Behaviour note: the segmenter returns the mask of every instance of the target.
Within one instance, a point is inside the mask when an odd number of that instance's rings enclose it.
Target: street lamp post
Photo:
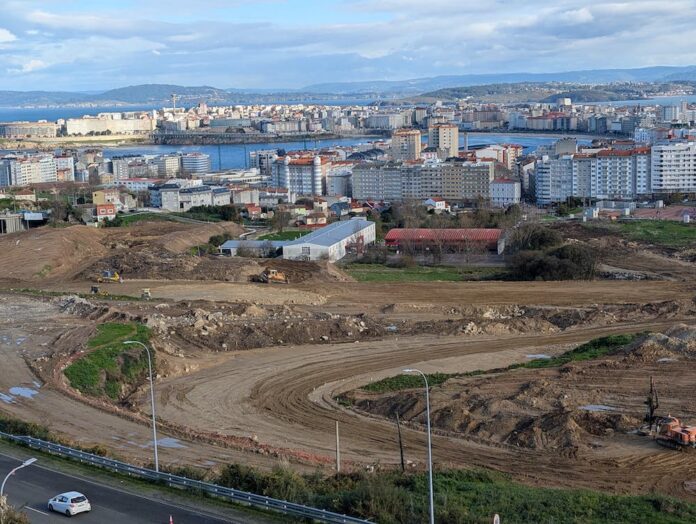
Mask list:
[[[147,353],[150,385],[151,390],[150,392],[151,402],[152,420],[153,436],[154,450],[155,470],[159,473],[158,447],[156,427],[155,401],[154,392],[154,385],[152,369],[151,354],[149,348],[144,344],[142,342],[129,340],[122,343],[128,345],[133,344],[137,344],[143,347]]]
[[[428,458],[429,468],[428,467],[429,475],[429,495],[430,517],[430,524],[435,524],[434,511],[433,473],[432,452],[431,431],[430,416],[429,387],[426,374],[419,370],[409,368],[402,371],[406,373],[417,373],[421,375],[425,383],[426,404],[427,426]]]
[[[0,487],[0,497],[4,497],[4,491],[5,485],[9,478],[16,472],[21,469],[31,465],[37,461],[36,457],[28,459],[19,466],[10,471],[4,479]]]

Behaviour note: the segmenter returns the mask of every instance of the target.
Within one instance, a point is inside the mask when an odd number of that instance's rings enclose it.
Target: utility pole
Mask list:
[[[336,443],[336,473],[340,473],[341,469],[340,452],[339,425],[339,421],[335,421]]]
[[[396,420],[398,436],[398,440],[400,452],[401,469],[403,473],[405,470],[404,452],[403,445],[401,429],[400,424],[400,420],[398,412],[396,414]]]

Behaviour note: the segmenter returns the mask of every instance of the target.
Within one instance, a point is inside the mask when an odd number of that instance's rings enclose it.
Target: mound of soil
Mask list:
[[[102,242],[106,236],[104,230],[86,226],[73,226],[62,228],[44,227],[27,231],[0,236],[0,267],[2,267],[1,278],[6,281],[33,282],[50,279],[54,280],[68,278],[78,272],[87,264],[105,255],[108,251]]]
[[[175,253],[157,246],[151,246],[134,249],[120,250],[102,258],[77,275],[78,280],[92,280],[104,270],[116,270],[126,279],[177,280],[212,280],[232,282],[248,282],[267,268],[275,269],[284,272],[292,284],[307,282],[325,282],[346,281],[351,279],[329,263],[304,262],[279,259],[253,259],[234,257],[225,257],[210,255],[200,257],[186,253]]]
[[[284,306],[261,307],[255,304],[235,304],[223,309],[211,310],[195,307],[186,310],[153,312],[147,315],[146,323],[156,333],[158,340],[167,345],[186,347],[193,346],[208,350],[218,351],[241,350],[287,344],[323,343],[361,340],[383,336],[386,332],[383,326],[364,315],[341,315],[309,312]]]
[[[555,368],[519,369],[474,377],[456,377],[431,390],[433,426],[442,431],[505,445],[550,451],[573,457],[586,450],[602,445],[617,434],[628,433],[640,427],[645,408],[643,402],[647,392],[646,385],[651,375],[665,373],[660,383],[666,388],[666,383],[680,391],[680,387],[673,384],[676,370],[682,372],[696,361],[696,327],[681,324],[672,327],[664,333],[647,335],[613,355],[598,359],[571,363]],[[425,407],[421,390],[411,390],[381,394],[370,393],[363,390],[354,390],[346,395],[357,409],[394,419],[397,412],[402,420],[425,424]],[[679,397],[678,393],[670,392],[665,398]]]

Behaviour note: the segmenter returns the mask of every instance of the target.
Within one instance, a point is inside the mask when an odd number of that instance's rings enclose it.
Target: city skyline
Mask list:
[[[482,3],[467,1],[436,0],[426,3],[412,0],[356,1],[291,1],[265,0],[250,2],[205,0],[192,6],[182,0],[135,2],[37,1],[0,0],[0,69],[4,77],[3,90],[104,90],[124,85],[146,83],[170,83],[186,85],[214,85],[226,88],[298,88],[314,83],[346,81],[396,80],[449,74],[510,73],[525,71],[536,73],[588,69],[633,68],[660,65],[696,65],[696,51],[690,43],[696,35],[691,15],[696,14],[696,0],[679,0],[667,4],[650,0],[608,3],[568,0],[549,6],[539,0],[514,3],[504,0]]]

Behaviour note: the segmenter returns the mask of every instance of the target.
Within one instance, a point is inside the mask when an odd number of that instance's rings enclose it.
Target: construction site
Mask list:
[[[329,262],[197,255],[194,250],[216,234],[238,237],[244,230],[234,223],[197,224],[145,222],[127,227],[97,229],[83,226],[40,229],[0,236],[0,414],[48,426],[55,433],[83,446],[100,446],[119,457],[146,464],[151,457],[149,385],[142,374],[109,391],[110,371],[103,371],[90,390],[80,389],[66,371],[93,351],[101,326],[117,323],[145,326],[156,355],[156,400],[162,462],[211,469],[233,462],[269,469],[282,462],[299,471],[334,471],[338,421],[342,469],[370,471],[400,467],[396,414],[401,422],[401,444],[407,467],[422,471],[426,464],[425,404],[422,387],[370,388],[414,368],[443,377],[431,390],[434,464],[436,468],[485,468],[506,473],[524,485],[590,489],[623,494],[658,493],[696,502],[696,453],[687,453],[696,441],[696,310],[696,265],[692,245],[677,250],[571,225],[561,228],[566,242],[589,244],[601,254],[598,276],[592,281],[356,282],[347,270]],[[592,340],[615,336],[629,337],[610,351],[577,360],[563,356]]]

